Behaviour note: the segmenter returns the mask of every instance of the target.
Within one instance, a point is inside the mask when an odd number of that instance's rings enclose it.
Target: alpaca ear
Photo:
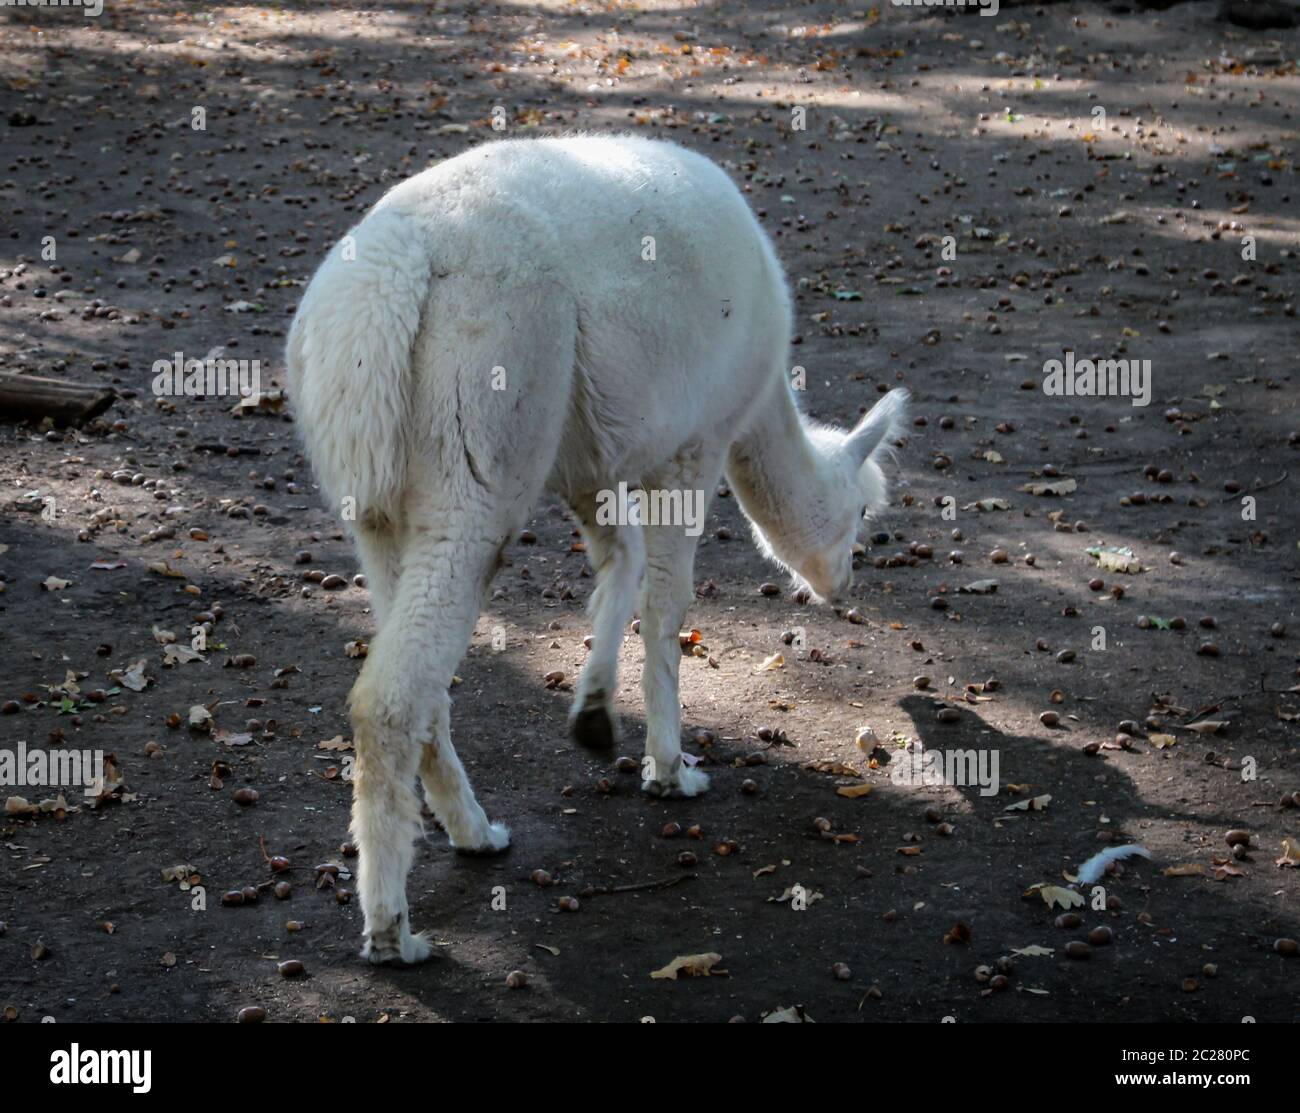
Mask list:
[[[844,448],[859,469],[883,443],[900,435],[906,418],[906,409],[909,396],[905,389],[896,389],[886,394],[846,437]]]

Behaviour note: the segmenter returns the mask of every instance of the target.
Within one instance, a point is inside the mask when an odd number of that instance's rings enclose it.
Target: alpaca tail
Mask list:
[[[330,505],[352,520],[373,521],[393,516],[404,485],[410,434],[411,356],[430,282],[431,258],[421,232],[399,213],[380,210],[369,215],[334,247],[312,280],[292,323],[286,348],[290,394],[302,438]]]

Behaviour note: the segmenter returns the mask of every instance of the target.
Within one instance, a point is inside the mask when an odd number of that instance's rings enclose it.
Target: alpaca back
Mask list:
[[[321,481],[334,499],[356,492],[360,504],[392,513],[413,452],[440,452],[449,436],[479,443],[476,459],[491,452],[491,438],[511,435],[491,420],[500,408],[481,392],[501,388],[518,400],[518,420],[526,420],[538,392],[564,395],[566,409],[548,485],[564,496],[650,475],[691,444],[730,439],[740,433],[753,407],[783,372],[791,322],[790,300],[773,247],[732,181],[711,161],[674,145],[632,137],[575,137],[488,143],[418,174],[390,190],[352,233],[357,257],[345,261],[335,247],[307,290],[289,338],[290,376],[304,435]],[[515,351],[523,334],[571,333],[575,340],[567,357],[543,360],[495,357],[493,351]]]

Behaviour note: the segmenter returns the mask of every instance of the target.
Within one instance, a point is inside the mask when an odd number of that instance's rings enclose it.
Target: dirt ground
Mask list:
[[[0,1006],[7,1020],[231,1020],[248,1005],[278,1020],[750,1020],[798,1004],[813,1021],[1294,1021],[1300,1013],[1300,961],[1274,949],[1299,931],[1300,809],[1278,803],[1300,789],[1300,530],[1298,34],[1250,30],[1224,24],[1206,1],[1152,13],[1096,4],[1005,5],[995,18],[879,4],[464,3],[212,5],[108,0],[102,16],[28,7],[0,12],[0,369],[116,387],[120,400],[82,429],[0,424],[0,744],[113,755],[102,797],[11,785],[0,825]],[[497,860],[458,858],[431,824],[410,879],[412,921],[439,941],[438,958],[414,970],[364,965],[346,822],[348,745],[345,698],[372,624],[351,546],[321,505],[283,406],[232,416],[230,398],[154,398],[153,362],[210,353],[261,361],[265,384],[283,374],[283,338],[302,287],[327,249],[392,182],[481,141],[576,129],[662,136],[716,158],[743,188],[775,240],[795,291],[806,410],[848,424],[889,386],[914,391],[916,421],[897,453],[892,506],[865,531],[851,614],[799,603],[753,547],[734,499],[715,499],[697,557],[697,650],[682,663],[685,745],[713,775],[713,791],[692,801],[658,801],[566,740],[567,685],[582,667],[591,579],[565,509],[543,504],[499,576],[453,693],[455,740],[488,814],[512,825],[513,848]],[[1069,350],[1082,357],[1151,360],[1151,401],[1045,395],[1042,364]],[[996,753],[1001,791],[894,783],[906,745]],[[623,655],[621,755],[640,756],[640,643],[630,632]],[[1071,877],[1099,849],[1130,842],[1149,849],[1100,881],[1111,908]],[[674,956],[710,952],[726,976],[651,979]],[[1041,884],[1080,891],[1077,926],[1058,926]],[[1141,571],[1101,571],[1087,548],[1129,546]],[[176,661],[196,621],[213,629],[199,660]],[[1105,925],[1113,938],[1075,959],[1065,949]],[[257,903],[226,907],[223,893],[260,886]],[[1076,488],[1056,497],[1024,488],[1065,478]],[[1230,828],[1252,839],[1233,857]]]

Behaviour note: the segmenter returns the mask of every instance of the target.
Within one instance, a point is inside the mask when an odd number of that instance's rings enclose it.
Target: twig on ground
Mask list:
[[[1289,477],[1289,471],[1284,471],[1280,476],[1273,480],[1257,485],[1245,494],[1252,494],[1269,489],[1282,483]],[[1234,501],[1238,499],[1243,495],[1241,491],[1228,495],[1220,501],[1227,502]]]
[[[611,895],[639,891],[644,891],[669,888],[684,881],[693,880],[696,874],[685,873],[675,877],[660,880],[620,886],[601,887],[587,886],[579,893],[583,897],[587,897],[599,895]]]

